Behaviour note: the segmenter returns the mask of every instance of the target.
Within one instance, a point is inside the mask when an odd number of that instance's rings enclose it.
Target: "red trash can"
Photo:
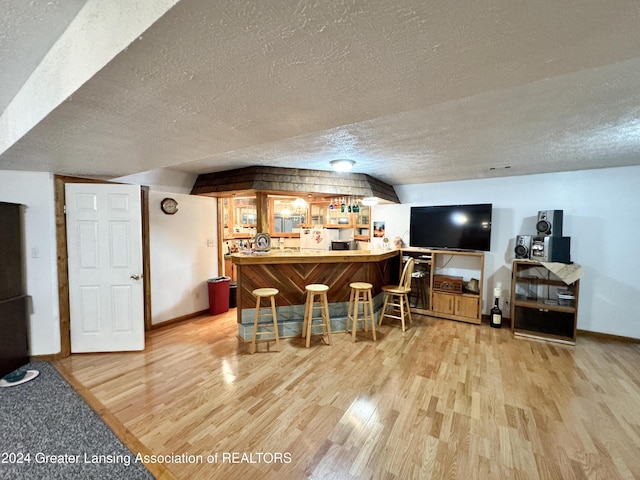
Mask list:
[[[229,304],[230,282],[231,278],[227,276],[213,278],[208,280],[209,311],[211,315],[216,315],[229,311]]]

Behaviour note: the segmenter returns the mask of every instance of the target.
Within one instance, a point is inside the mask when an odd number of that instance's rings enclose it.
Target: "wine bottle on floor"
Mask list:
[[[495,298],[495,304],[490,313],[490,326],[496,328],[501,328],[502,324],[502,312],[499,306],[499,298]]]

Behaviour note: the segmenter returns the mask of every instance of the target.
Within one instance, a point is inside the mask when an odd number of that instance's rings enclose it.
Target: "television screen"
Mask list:
[[[410,226],[410,245],[415,247],[436,248],[444,248],[468,250],[490,251],[492,204],[476,204],[474,205],[459,205],[411,207]]]

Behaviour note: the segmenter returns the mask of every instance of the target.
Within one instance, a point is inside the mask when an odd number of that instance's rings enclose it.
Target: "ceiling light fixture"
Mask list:
[[[362,200],[362,204],[366,206],[374,206],[378,204],[379,203],[379,199],[376,197],[364,197]]]
[[[293,202],[293,206],[296,211],[302,211],[307,209],[308,207],[308,203],[303,199],[299,197]]]
[[[347,159],[338,159],[336,160],[332,160],[330,163],[332,167],[335,171],[342,172],[346,172],[350,171],[355,164],[355,161]]]
[[[281,209],[280,213],[281,217],[285,218],[289,218],[290,217],[292,212],[291,211],[289,208],[285,207]]]

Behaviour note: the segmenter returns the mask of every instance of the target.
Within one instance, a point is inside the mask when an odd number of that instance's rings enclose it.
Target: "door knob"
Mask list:
[[[131,279],[136,280],[140,280],[141,278],[141,276],[136,274],[134,274],[130,276]]]

